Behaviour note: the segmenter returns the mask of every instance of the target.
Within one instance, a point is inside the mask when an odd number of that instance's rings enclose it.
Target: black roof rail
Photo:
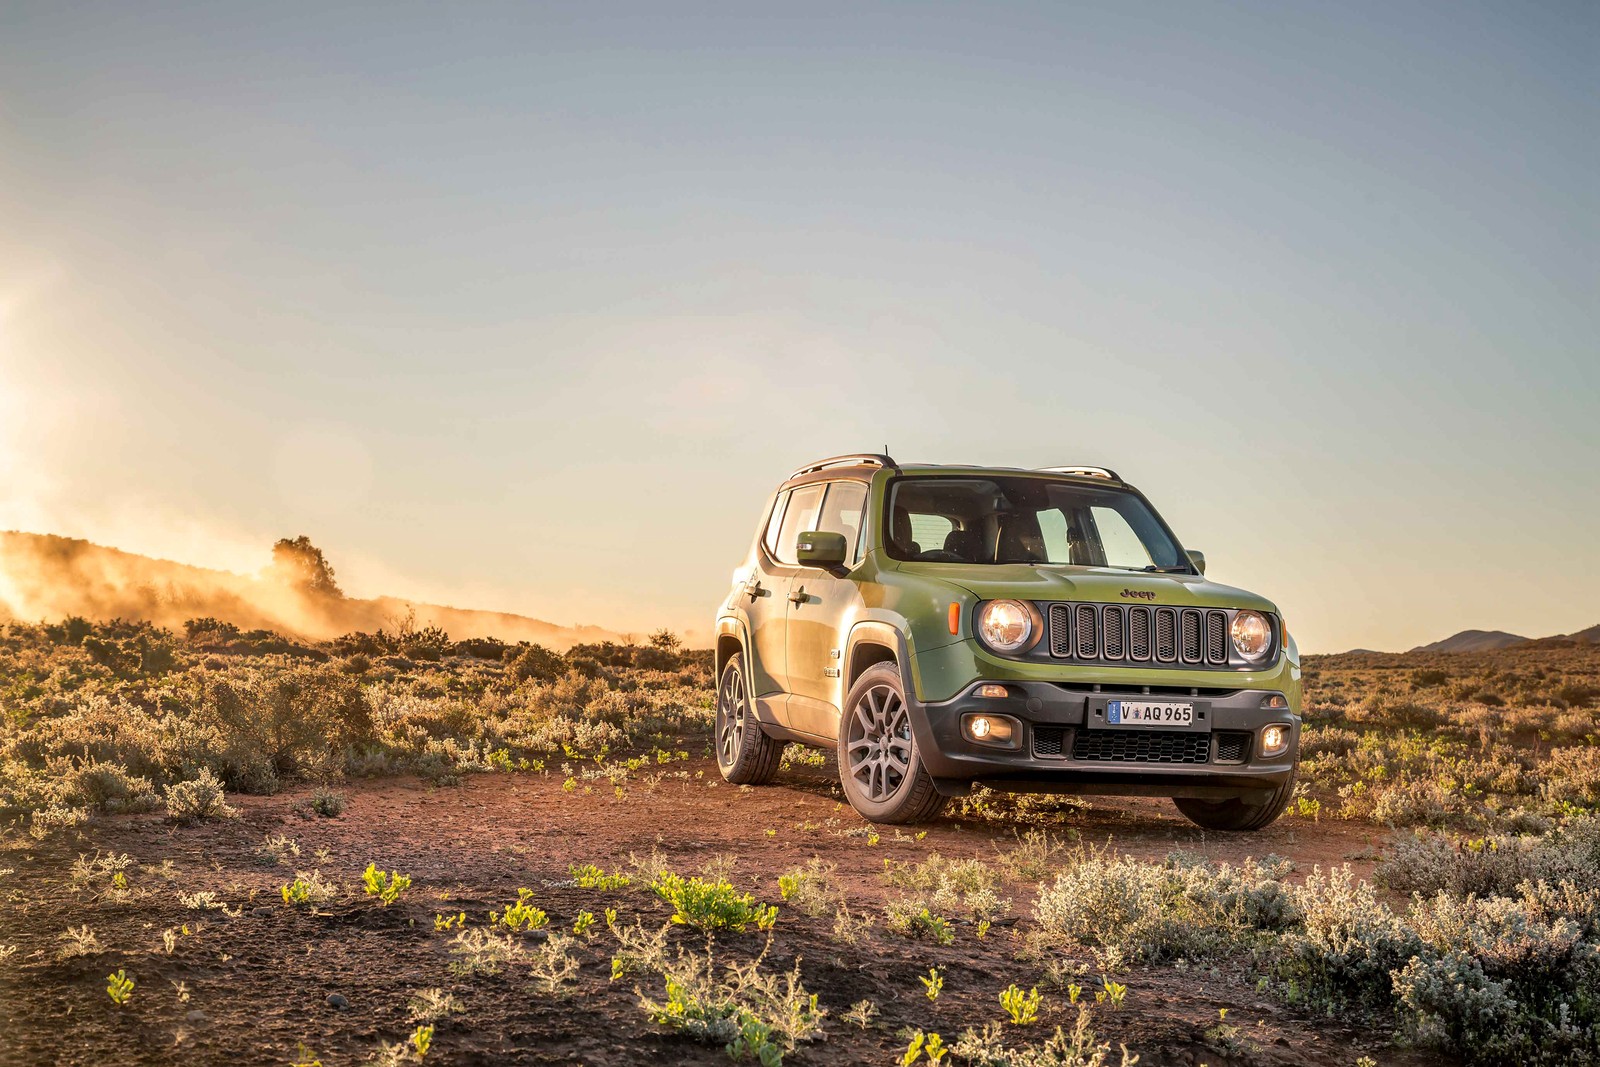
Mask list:
[[[1119,482],[1123,481],[1116,472],[1108,468],[1096,466],[1049,466],[1035,469],[1041,472],[1079,475],[1107,479]]]
[[[836,466],[872,465],[899,470],[899,465],[887,454],[863,454],[842,455],[816,461],[802,466],[789,475],[790,479]]]

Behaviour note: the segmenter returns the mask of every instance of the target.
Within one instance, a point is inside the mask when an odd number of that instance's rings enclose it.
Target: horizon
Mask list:
[[[0,528],[55,534],[190,565],[252,573],[278,538],[305,533],[330,556],[350,597],[384,596],[643,634],[660,627],[704,635],[771,490],[807,459],[886,444],[899,461],[1109,465],[1146,493],[1185,544],[1207,552],[1210,577],[1274,600],[1305,652],[1416,647],[1471,628],[1547,637],[1593,626],[1600,570],[1586,564],[1600,516],[1600,361],[1597,357],[1594,6],[1366,5],[1323,11],[1248,5],[1101,10],[819,7],[804,17],[706,8],[508,9],[492,20],[386,8],[145,9],[15,5],[0,21],[0,290]]]

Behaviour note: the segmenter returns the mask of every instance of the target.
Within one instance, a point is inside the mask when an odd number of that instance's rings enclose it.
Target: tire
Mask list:
[[[1174,804],[1183,815],[1200,827],[1211,830],[1251,832],[1261,830],[1275,821],[1289,804],[1297,780],[1298,764],[1297,760],[1288,779],[1270,794],[1264,805],[1249,805],[1241,798],[1231,798],[1219,801],[1213,801],[1196,798],[1173,798]]]
[[[778,771],[784,746],[763,733],[753,713],[743,674],[742,654],[735,654],[725,664],[718,685],[713,742],[719,770],[726,781],[736,784],[762,785],[771,781]]]
[[[838,763],[842,787],[853,808],[869,821],[882,824],[914,824],[929,821],[939,814],[946,802],[922,764],[910,722],[899,670],[893,663],[881,663],[868,668],[851,688],[840,724]]]

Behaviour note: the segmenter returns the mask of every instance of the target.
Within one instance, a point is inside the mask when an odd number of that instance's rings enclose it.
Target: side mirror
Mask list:
[[[797,540],[796,557],[800,565],[828,570],[835,570],[843,567],[847,552],[845,535],[835,532],[809,531],[800,534]]]
[[[1192,550],[1188,550],[1187,555],[1190,561],[1198,572],[1203,576],[1206,570],[1206,559],[1203,552]]]

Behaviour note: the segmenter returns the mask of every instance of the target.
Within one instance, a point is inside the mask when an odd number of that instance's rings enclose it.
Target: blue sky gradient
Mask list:
[[[888,444],[901,459],[1009,464],[1105,462],[1144,488],[1187,544],[1207,550],[1213,575],[1278,599],[1305,648],[1406,647],[1470,626],[1552,634],[1600,622],[1600,353],[1597,349],[1596,113],[1600,10],[1591,4],[667,5],[17,5],[0,10],[0,528],[44,529],[235,570],[260,566],[272,538],[306,532],[331,555],[348,586],[643,631],[662,624],[703,632],[774,481],[806,458]]]

